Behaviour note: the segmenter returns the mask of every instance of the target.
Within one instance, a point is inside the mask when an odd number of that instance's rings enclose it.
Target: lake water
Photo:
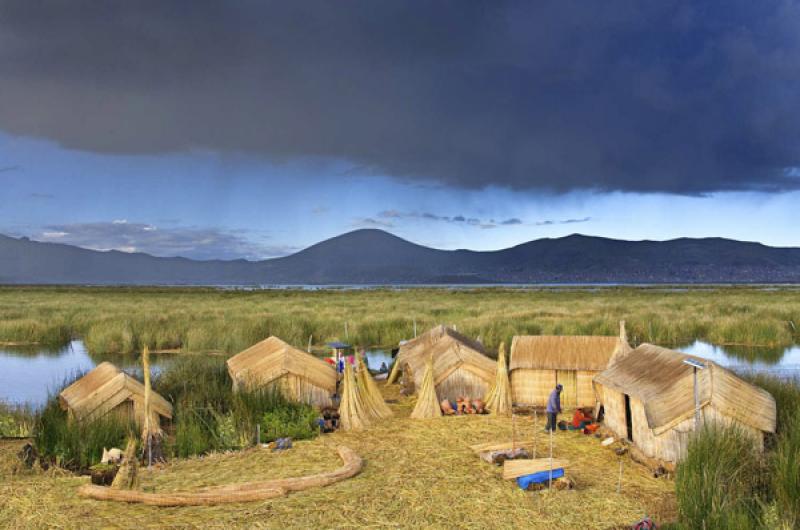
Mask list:
[[[93,355],[88,353],[81,341],[72,341],[68,346],[55,350],[36,348],[0,348],[0,401],[21,404],[27,403],[35,407],[43,404],[50,393],[58,390],[64,381],[78,373],[87,371],[103,361],[110,361],[129,373],[140,373],[139,355]],[[740,371],[759,371],[787,377],[800,376],[800,345],[782,349],[721,347],[698,341],[675,349],[714,361],[721,365]],[[392,358],[388,351],[380,349],[367,350],[367,364],[371,370],[380,370],[382,363],[391,366]],[[176,356],[169,354],[152,354],[153,372],[165,369]]]
[[[53,350],[28,347],[0,347],[0,401],[18,404],[27,404],[37,407],[45,403],[49,394],[57,392],[62,386],[65,380],[73,378],[77,374],[89,371],[102,361],[110,361],[126,372],[141,376],[140,356],[135,354],[127,355],[91,355],[86,349],[82,341],[75,340],[64,348]],[[391,354],[383,350],[367,350],[367,363],[370,369],[379,370],[384,362],[390,367],[392,359]],[[176,354],[151,354],[151,365],[155,374],[164,369],[175,359]]]

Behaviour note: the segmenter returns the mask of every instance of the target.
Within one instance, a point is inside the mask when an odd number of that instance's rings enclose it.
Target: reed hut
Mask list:
[[[67,387],[59,395],[59,401],[62,408],[68,412],[71,417],[79,421],[92,420],[112,414],[126,420],[133,420],[140,426],[144,425],[145,409],[145,388],[143,384],[109,362],[103,362],[85,375]],[[171,403],[153,391],[150,396],[151,425],[160,425],[162,419],[171,419],[173,410]]]
[[[563,385],[561,398],[562,408],[593,407],[596,402],[592,381],[595,375],[606,368],[613,357],[622,355],[631,349],[627,341],[624,322],[621,322],[619,336],[514,336],[512,342],[509,367],[513,403],[531,406],[545,406],[550,393],[558,383]]]
[[[470,339],[451,328],[440,325],[401,346],[397,356],[390,382],[401,376],[406,393],[415,393],[422,385],[427,361],[432,358],[435,391],[439,399],[449,399],[455,401],[458,397],[483,398],[495,381],[496,363],[487,356],[487,352],[480,342]]]
[[[763,448],[764,433],[774,433],[776,425],[776,403],[769,393],[744,381],[731,372],[711,361],[649,344],[644,344],[617,360],[595,377],[594,384],[599,401],[604,407],[605,425],[619,437],[626,439],[641,450],[645,456],[666,463],[675,463],[684,456],[690,434],[695,428],[694,369],[683,361],[690,359],[701,362],[706,368],[697,371],[697,386],[701,423],[717,422],[726,425],[734,424],[753,437],[759,447]]]
[[[321,407],[332,406],[331,396],[336,392],[336,370],[324,361],[308,353],[293,347],[277,337],[271,336],[228,359],[227,366],[235,391],[241,388],[277,387],[289,398]]]

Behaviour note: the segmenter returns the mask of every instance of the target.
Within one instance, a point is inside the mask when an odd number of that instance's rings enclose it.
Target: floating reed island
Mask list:
[[[167,506],[200,506],[211,509],[215,504],[269,499],[277,512],[302,501],[291,500],[308,494],[307,501],[341,507],[341,492],[358,492],[361,509],[370,516],[362,521],[386,523],[387,508],[406,520],[421,522],[397,504],[382,503],[375,492],[392,483],[420,480],[426,496],[417,498],[428,523],[486,525],[491,521],[541,521],[544,529],[580,522],[571,515],[577,512],[606,527],[631,523],[644,506],[668,520],[677,518],[678,508],[662,504],[672,486],[664,479],[656,480],[645,467],[623,465],[629,454],[652,467],[667,466],[672,470],[692,454],[697,465],[697,440],[707,440],[707,427],[734,428],[745,436],[755,453],[770,449],[764,438],[779,433],[779,409],[772,395],[710,361],[647,344],[630,348],[623,323],[617,336],[515,337],[508,366],[502,342],[495,362],[481,342],[441,324],[401,346],[386,385],[376,385],[360,353],[342,362],[342,370],[273,336],[252,345],[226,361],[222,372],[207,380],[203,372],[182,371],[188,385],[194,377],[203,382],[192,398],[175,397],[182,381],[172,382],[166,399],[153,392],[149,397],[140,383],[106,362],[65,389],[59,398],[73,423],[87,423],[120,414],[138,426],[173,418],[176,424],[206,412],[208,403],[218,403],[210,414],[218,438],[242,435],[241,427],[277,425],[297,419],[304,421],[338,405],[339,431],[297,444],[287,453],[308,459],[307,465],[329,462],[316,471],[290,474],[304,487],[295,487],[290,476],[271,476],[273,466],[281,465],[254,439],[241,441],[238,453],[254,461],[270,461],[267,478],[251,477],[240,459],[235,470],[225,469],[223,483],[208,483],[203,467],[239,457],[210,456],[194,462],[175,458],[164,470],[190,470],[194,479],[160,479],[160,470],[139,470],[147,491],[137,488],[116,490],[87,485],[79,489],[88,498]],[[558,383],[564,387],[563,408],[589,408],[602,413],[605,431],[615,439],[609,449],[593,436],[570,433],[542,437],[543,417],[514,414],[520,404],[537,408]],[[570,475],[561,484],[576,489],[576,497],[539,500],[535,512],[521,506],[523,492],[501,478],[525,479],[546,472],[552,485],[554,466]],[[534,454],[528,464],[512,463],[504,474],[473,456],[470,447],[523,449]],[[477,501],[474,517],[466,517],[432,501],[443,494],[451,498],[454,486]],[[779,446],[785,467],[800,456],[800,446],[783,437]],[[482,397],[491,416],[464,414],[453,420],[451,402],[458,401],[458,412],[475,412],[468,402],[480,402]],[[340,481],[338,495],[314,489],[284,499],[285,493]],[[339,451],[345,465],[336,470],[330,466],[331,443],[355,448]],[[282,398],[305,407],[278,414],[273,408]],[[164,440],[183,436],[167,427]],[[484,503],[488,491],[501,510]],[[776,493],[776,499],[795,499],[794,494]],[[798,428],[783,420],[785,432]],[[569,511],[561,510],[555,500],[570,506]],[[209,402],[201,399],[204,393],[215,398]],[[442,442],[451,449],[442,455]],[[482,495],[473,485],[482,484]],[[443,465],[449,470],[443,481]]]

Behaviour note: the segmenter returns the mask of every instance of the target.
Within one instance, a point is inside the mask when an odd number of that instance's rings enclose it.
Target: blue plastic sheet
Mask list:
[[[550,470],[536,473],[519,477],[516,480],[519,487],[526,490],[530,484],[548,482],[551,476],[549,471]],[[552,471],[552,479],[560,478],[564,476],[564,468],[554,468]]]

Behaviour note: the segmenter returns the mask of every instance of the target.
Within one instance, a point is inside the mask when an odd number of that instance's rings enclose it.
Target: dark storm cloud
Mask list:
[[[140,252],[163,257],[181,256],[196,259],[257,259],[285,255],[299,249],[283,245],[271,245],[255,242],[238,231],[229,231],[211,228],[181,227],[162,228],[149,224],[130,222],[126,220],[115,220],[111,222],[76,223],[49,225],[41,230],[23,234],[42,241],[69,244],[95,250],[117,250],[125,252]]]
[[[800,165],[800,4],[789,0],[737,0],[721,3],[679,1],[545,2],[504,1],[384,2],[256,2],[152,1],[130,2],[0,0],[0,128],[15,134],[50,138],[72,148],[111,153],[155,153],[196,148],[251,153],[274,160],[308,157],[349,161],[357,174],[377,174],[460,187],[502,186],[517,189],[659,191],[698,194],[720,190],[781,190],[799,187],[800,180],[787,169]]]

